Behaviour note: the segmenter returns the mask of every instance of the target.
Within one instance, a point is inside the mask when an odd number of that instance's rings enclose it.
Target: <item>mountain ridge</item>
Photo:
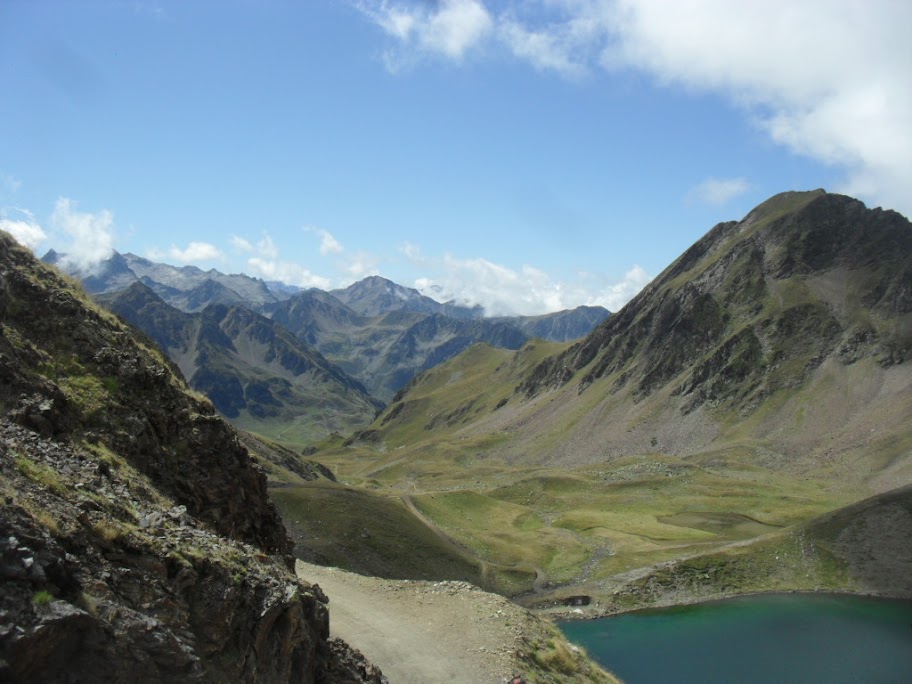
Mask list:
[[[371,395],[377,409],[417,374],[480,341],[515,349],[533,336],[564,340],[579,337],[611,313],[600,307],[584,307],[542,316],[484,318],[482,308],[439,302],[379,276],[371,276],[342,289],[327,291],[277,287],[244,275],[226,275],[189,266],[179,268],[152,262],[135,255],[116,253],[92,271],[70,270],[99,301],[111,303],[121,314],[159,342],[169,346],[171,355],[194,386],[212,394],[218,409],[235,421],[247,407],[242,385],[220,373],[212,373],[213,358],[224,368],[235,365],[224,361],[226,354],[237,356],[238,351],[211,327],[206,367],[201,372],[187,346],[194,344],[185,328],[183,343],[169,338],[178,319],[184,327],[200,324],[176,315],[177,310],[186,314],[202,314],[211,306],[243,307],[287,329],[312,350],[299,350],[301,356],[316,352],[344,375],[354,377]],[[282,416],[298,415],[297,428],[287,432],[266,414],[238,423],[242,428],[260,430],[301,443],[311,442],[336,430],[346,431],[373,417],[363,407],[349,411],[328,397],[317,398],[318,383],[312,383],[308,396],[336,407],[310,412],[310,419],[294,397]],[[166,305],[176,309],[170,316],[129,311],[130,307],[148,309],[148,303],[136,298],[138,283],[148,288]],[[45,262],[67,265],[66,256],[50,251],[44,257]],[[272,390],[261,392],[268,402]],[[285,335],[275,327],[276,340]]]

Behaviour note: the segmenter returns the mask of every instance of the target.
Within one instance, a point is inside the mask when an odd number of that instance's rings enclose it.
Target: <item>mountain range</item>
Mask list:
[[[343,432],[371,420],[384,405],[369,395],[362,384],[348,375],[277,323],[245,307],[235,304],[211,303],[197,313],[185,313],[167,304],[149,287],[138,281],[123,291],[98,296],[98,300],[112,311],[148,334],[176,364],[192,388],[206,395],[221,413],[242,428],[268,433],[277,425],[281,425],[281,435],[286,441],[303,442],[312,441],[332,432]]]
[[[251,277],[155,263],[135,255],[116,253],[88,271],[69,270],[93,296],[157,341],[184,373],[193,388],[209,396],[219,411],[238,425],[295,444],[312,442],[332,432],[346,432],[370,422],[379,408],[416,375],[480,342],[515,350],[534,337],[565,341],[581,337],[610,315],[603,307],[584,307],[542,316],[485,318],[481,308],[439,302],[377,275],[329,292],[282,287]],[[50,251],[42,260],[68,269],[66,256]]]

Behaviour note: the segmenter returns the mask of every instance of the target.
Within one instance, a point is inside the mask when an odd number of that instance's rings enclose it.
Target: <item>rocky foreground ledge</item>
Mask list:
[[[157,494],[148,481],[114,456],[52,442],[7,421],[0,423],[0,682],[105,682],[118,681],[201,682],[382,682],[380,672],[340,640],[330,640],[326,598],[318,588],[295,579],[282,558],[268,555],[252,545],[222,537],[187,514],[186,508]]]

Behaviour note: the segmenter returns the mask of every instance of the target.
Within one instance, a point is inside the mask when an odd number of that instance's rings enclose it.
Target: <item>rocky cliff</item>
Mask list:
[[[380,675],[340,643],[329,641],[326,600],[318,588],[296,580],[289,570],[287,534],[266,493],[266,481],[230,427],[215,415],[211,403],[189,391],[176,369],[128,326],[92,304],[84,294],[0,232],[0,554],[0,679],[15,681],[380,681]]]

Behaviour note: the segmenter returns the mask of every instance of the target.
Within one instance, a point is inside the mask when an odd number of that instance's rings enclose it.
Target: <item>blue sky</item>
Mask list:
[[[546,0],[308,0],[304,2],[67,2],[6,0],[0,7],[0,226],[40,254],[53,247],[87,268],[116,249],[179,265],[188,263],[328,290],[376,273],[434,296],[484,304],[490,313],[538,313],[585,304],[602,304],[615,311],[717,221],[742,218],[753,206],[781,190],[821,188],[856,195],[870,205],[912,212],[912,3],[898,1]]]

